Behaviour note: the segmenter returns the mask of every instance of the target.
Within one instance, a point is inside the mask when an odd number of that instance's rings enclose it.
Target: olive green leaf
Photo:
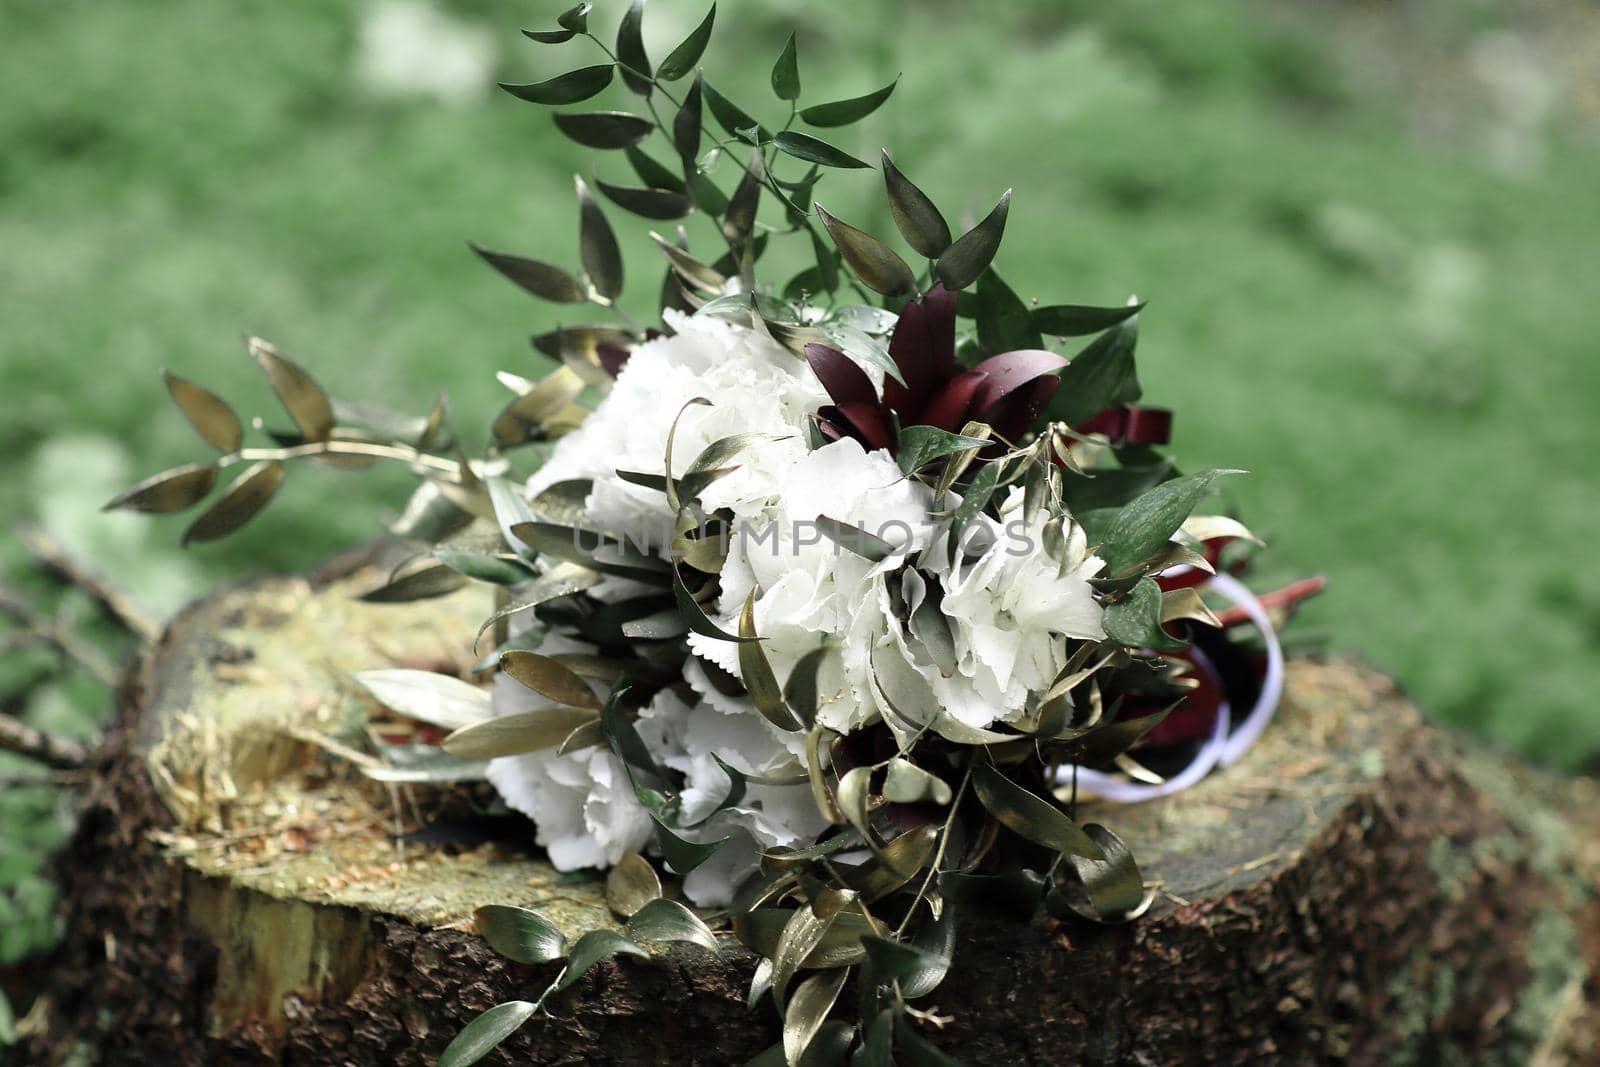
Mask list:
[[[692,71],[703,54],[711,35],[716,13],[716,6],[714,2],[703,20],[668,56],[660,65],[656,72],[657,78],[662,81],[675,81]]]
[[[801,984],[785,1012],[783,1031],[783,1047],[785,1057],[790,1064],[799,1064],[803,1054],[817,1036],[829,1012],[836,1001],[848,975],[848,969],[839,969],[814,975]]]
[[[697,209],[710,217],[717,218],[724,214],[728,206],[728,198],[708,176],[686,160],[685,184],[689,195]]]
[[[614,74],[614,64],[606,63],[578,69],[542,82],[523,84],[500,83],[501,88],[520,99],[549,106],[558,106],[580,102],[598,94],[610,84]]]
[[[652,70],[642,39],[642,20],[646,0],[634,0],[619,25],[616,41],[616,54],[624,81],[630,90],[642,96],[649,97],[652,90],[651,76]]]
[[[673,269],[687,282],[704,292],[719,293],[727,278],[657,233],[652,231],[650,235],[667,257]]]
[[[902,1014],[895,1019],[895,1036],[899,1051],[908,1067],[963,1067],[960,1061],[943,1052],[925,1038],[911,1022],[908,1016]]]
[[[412,757],[403,764],[360,765],[358,769],[366,778],[392,784],[429,784],[433,785],[485,781],[488,763],[484,761],[463,761],[432,748],[428,755]]]
[[[941,960],[915,945],[886,938],[869,935],[862,938],[862,943],[873,969],[874,977],[884,983],[904,980],[926,970],[933,970],[948,966],[948,960]]]
[[[723,949],[706,923],[679,902],[663,898],[650,901],[634,913],[627,923],[627,933],[631,938],[642,941],[673,942],[685,942],[699,945],[719,957],[723,956]]]
[[[496,444],[507,447],[523,444],[542,432],[544,424],[573,402],[583,389],[583,380],[570,367],[562,366],[548,375],[531,389],[509,402],[493,420],[491,431]]]
[[[740,672],[754,706],[770,723],[782,730],[793,731],[800,729],[800,724],[787,706],[781,689],[756,632],[754,617],[755,590],[752,589],[741,612],[739,633],[741,640],[738,650]]]
[[[637,147],[626,149],[626,155],[630,164],[641,181],[649,188],[674,192],[682,194],[686,191],[685,182],[674,173]]]
[[[706,105],[727,134],[748,140],[745,132],[755,130],[757,143],[764,143],[771,140],[771,133],[747,113],[718,91],[709,83],[703,83],[703,94]]]
[[[885,149],[882,154],[882,168],[892,216],[898,229],[907,242],[919,254],[929,259],[937,259],[951,246],[952,236],[948,224],[930,198],[904,175],[893,162]]]
[[[812,243],[817,281],[820,286],[818,291],[830,293],[837,289],[839,282],[837,253],[827,248],[813,227],[807,226],[807,231]]]
[[[516,962],[527,964],[543,964],[562,958],[567,948],[566,936],[553,923],[538,912],[525,908],[501,905],[490,905],[477,908],[474,914],[477,932],[501,955]]]
[[[819,217],[842,256],[845,264],[858,279],[870,289],[887,296],[907,295],[915,286],[915,276],[903,259],[891,249],[870,235],[830,214],[819,203],[814,205]]]
[[[1084,900],[1072,894],[1064,894],[1066,904],[1081,915],[1103,922],[1122,922],[1136,917],[1147,907],[1151,898],[1146,896],[1140,871],[1127,845],[1114,833],[1101,825],[1090,823],[1082,828],[1102,849],[1106,859],[1100,860],[1073,855],[1068,857],[1068,862],[1081,884]]]
[[[930,993],[940,985],[947,973],[952,962],[956,943],[956,921],[957,907],[953,901],[946,899],[937,918],[916,931],[910,943],[923,953],[922,966],[900,979],[901,994],[908,999],[915,999]]]
[[[587,113],[556,113],[552,115],[555,125],[572,140],[583,146],[604,150],[621,149],[636,145],[648,137],[655,127],[650,121],[628,113],[615,111]]]
[[[310,375],[296,363],[284,356],[273,346],[260,338],[251,337],[246,340],[250,353],[265,373],[274,392],[306,440],[318,442],[328,440],[334,425],[334,416],[331,402],[326,394]]]
[[[502,554],[442,546],[433,550],[432,557],[446,567],[470,579],[503,586],[517,585],[535,579],[538,575],[520,560]]]
[[[813,902],[804,904],[792,913],[782,930],[772,953],[773,965],[772,986],[775,999],[781,1006],[786,994],[789,982],[820,943],[834,922],[855,897],[854,892],[824,888]]]
[[[1031,313],[1034,328],[1041,333],[1060,337],[1089,335],[1119,325],[1140,312],[1144,307],[1143,302],[1116,307],[1098,307],[1075,305],[1054,305],[1035,308]]]
[[[575,176],[575,184],[580,210],[580,259],[591,283],[599,294],[608,299],[616,298],[622,290],[624,277],[622,258],[615,234],[582,178]]]
[[[242,442],[243,432],[241,421],[229,405],[214,393],[165,369],[162,376],[174,401],[199,435],[220,452],[229,453],[236,451]]]
[[[888,800],[898,803],[913,803],[929,801],[942,805],[950,803],[953,791],[945,781],[903,758],[894,758],[887,766],[883,794]]]
[[[574,728],[556,748],[556,755],[563,755],[584,749],[606,745],[603,723],[597,719]]]
[[[603,577],[600,572],[577,564],[562,563],[524,589],[519,600],[498,610],[483,623],[474,641],[475,647],[485,632],[502,620],[532,609],[550,601],[582,591],[600,582]]]
[[[1033,323],[1027,306],[991,267],[979,277],[976,292],[976,324],[980,346],[985,352],[994,353],[1042,349],[1042,336]]]
[[[1000,245],[1008,214],[1011,191],[1007,190],[993,210],[980,222],[941,253],[936,263],[935,272],[945,288],[953,292],[962,289],[976,281],[990,265]]]
[[[620,187],[597,179],[595,183],[604,196],[623,209],[641,217],[656,220],[673,220],[686,216],[692,208],[691,202],[685,195],[664,189]]]
[[[1211,469],[1168,481],[1149,489],[1119,511],[1104,532],[1099,552],[1106,565],[1104,570],[1109,577],[1116,577],[1129,573],[1147,558],[1162,548],[1188,517],[1195,506],[1218,477],[1246,472],[1230,469]]]
[[[593,7],[592,3],[586,2],[577,5],[561,14],[557,20],[559,26],[575,33],[584,33],[587,29],[587,17]]]
[[[599,929],[584,934],[572,947],[566,968],[552,987],[552,992],[559,992],[573,985],[598,963],[614,955],[627,955],[648,959],[648,951],[623,935],[611,930]]]
[[[494,1006],[476,1017],[464,1027],[446,1047],[439,1057],[438,1067],[466,1067],[479,1061],[519,1029],[537,1011],[537,1004],[525,1001],[511,1001]]]
[[[810,952],[802,960],[801,967],[807,969],[826,969],[849,966],[865,958],[861,937],[881,932],[857,911],[844,911],[837,914]],[[753,910],[734,914],[731,921],[735,934],[741,942],[758,954],[769,959],[776,959],[780,940],[796,912],[779,908],[758,908]]]
[[[934,426],[922,425],[913,425],[902,428],[899,435],[899,450],[897,461],[903,473],[912,474],[933,461],[964,450],[985,447],[990,443],[987,439],[954,434]]]
[[[650,903],[662,897],[662,886],[655,869],[638,853],[628,852],[623,854],[607,875],[605,886],[606,901],[611,910],[624,918],[632,917]]]
[[[1160,618],[1162,624],[1182,620],[1192,621],[1214,628],[1221,628],[1221,621],[1203,599],[1199,590],[1195,586],[1162,591]]]
[[[802,160],[824,166],[848,169],[866,169],[869,164],[820,139],[794,131],[781,131],[773,137],[772,142],[778,149],[789,155]]]
[[[880,562],[894,554],[895,549],[892,544],[857,526],[824,516],[820,516],[814,521],[818,531],[836,544],[872,562]]]
[[[759,150],[753,150],[740,182],[729,202],[729,206],[724,214],[721,227],[724,237],[731,242],[741,244],[749,239],[754,232],[762,187],[761,179],[762,157]]]
[[[585,501],[593,489],[593,479],[565,479],[548,485],[528,505],[527,521],[534,521],[534,515],[565,525],[578,525],[587,519]]]
[[[1116,719],[1113,711],[1107,711],[1102,724],[1079,736],[1052,746],[1051,751],[1060,756],[1062,762],[1091,766],[1102,766],[1137,745],[1149,731],[1166,719],[1177,703],[1162,710],[1134,719]]]
[[[511,530],[512,536],[542,555],[572,562],[602,573],[660,584],[665,584],[670,565],[659,557],[646,554],[627,542],[608,538],[604,535],[581,529],[543,522],[517,523]]]
[[[559,704],[575,707],[590,707],[597,711],[601,708],[601,702],[584,680],[567,666],[550,657],[526,650],[511,650],[503,654],[499,661],[499,670],[524,686]]]
[[[771,85],[778,98],[787,101],[794,101],[800,96],[801,87],[798,67],[796,35],[791,33],[782,52],[771,72]]]
[[[829,731],[819,724],[813,723],[808,732],[806,742],[807,772],[814,802],[822,815],[835,825],[843,824],[846,820],[823,773],[821,763],[821,752],[825,737],[830,736]]]
[[[382,705],[410,718],[452,731],[493,717],[490,692],[455,677],[432,671],[394,668],[368,670],[355,673],[352,678]]]
[[[713,622],[685,586],[681,574],[674,568],[673,575],[674,593],[677,605],[692,631],[707,637],[730,642],[740,642],[755,641],[756,637],[746,638],[726,632]]]
[[[869,903],[874,903],[901,888],[919,873],[932,856],[940,835],[940,827],[933,825],[926,825],[902,834],[878,850],[872,859],[856,867],[837,866],[843,881]]]
[[[1059,852],[1081,855],[1099,859],[1104,858],[1101,848],[1059,808],[1022,787],[991,766],[981,765],[974,768],[972,782],[982,805],[1001,823],[1021,836]]]
[[[1107,637],[1128,648],[1146,648],[1166,652],[1183,650],[1188,643],[1174,639],[1162,629],[1162,592],[1154,579],[1146,578],[1137,583],[1131,591],[1107,607],[1104,614],[1104,626]]]
[[[860,1050],[852,1061],[851,1067],[895,1067],[893,1052],[893,1028],[897,1011],[890,1006],[880,1010],[868,1020],[863,1021],[863,1036]]]
[[[101,507],[103,511],[126,509],[149,513],[171,513],[189,508],[205,497],[215,485],[218,474],[217,468],[208,464],[189,464],[156,474],[119,493]]]
[[[623,710],[622,701],[631,686],[624,680],[614,687],[602,711],[601,719],[606,741],[613,752],[627,767],[640,769],[657,778],[663,777],[651,750],[638,734],[634,721]]]
[[[234,481],[215,502],[190,525],[182,537],[182,544],[219,539],[239,529],[263,509],[281,487],[285,474],[285,465],[278,461],[268,461],[253,465]]]
[[[555,303],[577,303],[588,299],[581,282],[572,274],[564,269],[545,262],[511,254],[496,252],[471,243],[472,250],[502,275],[531,294]]]
[[[1048,418],[1075,426],[1091,418],[1106,408],[1131,403],[1141,396],[1134,361],[1137,338],[1137,319],[1128,319],[1102,334],[1077,354],[1060,374],[1061,384],[1046,411]]]
[[[369,603],[406,603],[446,596],[466,586],[470,580],[459,572],[443,564],[437,564],[410,571],[392,578],[383,585],[362,594],[356,599]]]
[[[869,816],[869,798],[872,767],[854,767],[842,776],[834,793],[838,808],[848,822],[859,832],[868,843],[877,847],[878,837],[871,824]]]
[[[598,718],[593,709],[577,707],[555,707],[498,716],[462,727],[454,731],[443,740],[442,747],[451,754],[464,759],[489,759],[544,750],[561,744],[573,730]]]
[[[875,92],[860,96],[805,108],[799,112],[799,118],[811,125],[821,127],[836,127],[848,125],[869,115],[880,107],[892,94],[898,83],[897,79]]]

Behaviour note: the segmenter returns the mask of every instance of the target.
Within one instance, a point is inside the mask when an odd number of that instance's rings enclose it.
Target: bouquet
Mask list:
[[[564,326],[533,341],[558,367],[537,380],[501,373],[513,395],[473,456],[441,405],[420,419],[333,401],[301,366],[258,338],[248,343],[294,425],[254,448],[230,405],[199,385],[168,374],[171,396],[218,456],[154,476],[111,504],[173,512],[209,497],[224,468],[249,464],[187,530],[185,541],[219,538],[251,519],[281,489],[290,461],[409,464],[422,481],[394,528],[418,553],[371,600],[447,595],[472,580],[497,586],[488,687],[423,671],[373,670],[359,678],[387,709],[437,728],[441,741],[422,758],[364,770],[387,781],[490,782],[559,870],[603,869],[622,927],[592,931],[572,944],[534,909],[484,907],[478,929],[499,949],[522,962],[566,962],[542,997],[499,1005],[467,1026],[441,1062],[472,1063],[603,958],[667,939],[723,950],[712,926],[724,926],[757,957],[750,998],[772,997],[785,1022],[772,1062],[794,1063],[857,1046],[866,1062],[946,1062],[926,1035],[963,908],[1002,899],[1073,922],[1134,920],[1152,901],[1129,847],[1109,827],[1077,817],[1082,798],[1130,802],[1179,790],[1239,756],[1268,724],[1282,687],[1282,657],[1268,610],[1236,578],[1258,543],[1236,518],[1197,511],[1227,470],[1184,471],[1164,455],[1173,415],[1143,404],[1133,358],[1142,306],[1029,305],[995,270],[1011,193],[961,234],[885,151],[880,175],[903,252],[813,202],[825,175],[871,167],[815,133],[866,118],[895,88],[803,107],[797,45],[791,37],[770,74],[784,122],[766,126],[696,73],[716,12],[657,65],[645,52],[635,0],[610,45],[590,29],[587,3],[527,37],[550,46],[583,40],[601,61],[507,91],[536,105],[577,106],[620,79],[646,112],[557,110],[554,123],[577,143],[624,157],[638,184],[577,179],[581,271],[523,255],[476,249],[499,273],[540,299],[616,312],[610,322]],[[651,232],[665,260],[659,324],[646,329],[622,312],[623,261],[610,207],[660,223],[699,218],[708,234]],[[805,268],[779,284],[761,272],[770,248],[785,240],[804,249]],[[1280,611],[1315,588],[1301,584],[1275,596]],[[859,994],[847,1009],[840,992],[854,973]]]

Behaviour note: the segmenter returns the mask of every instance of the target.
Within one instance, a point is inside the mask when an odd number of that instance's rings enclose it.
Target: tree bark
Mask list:
[[[1288,1063],[1545,1064],[1600,1062],[1595,974],[1600,973],[1600,791],[1593,782],[1561,780],[1431,726],[1386,678],[1353,662],[1296,662],[1281,719],[1243,762],[1173,799],[1096,813],[1128,841],[1160,896],[1145,918],[1123,927],[1086,927],[965,913],[955,969],[931,1001],[955,1020],[931,1038],[968,1064],[1195,1064]],[[428,1064],[473,1015],[507,998],[535,999],[557,969],[505,962],[471,932],[471,910],[487,902],[535,906],[573,933],[610,921],[598,882],[558,875],[531,851],[496,842],[395,843],[422,805],[457,802],[369,784],[316,742],[338,731],[358,699],[347,672],[386,664],[463,670],[487,598],[471,591],[413,605],[369,605],[353,595],[382,583],[379,569],[351,561],[306,580],[268,580],[215,595],[182,613],[126,689],[65,864],[64,944],[41,993],[22,1063]],[[779,1039],[771,1004],[744,1008],[752,958],[683,949],[601,965],[485,1063],[738,1064]]]

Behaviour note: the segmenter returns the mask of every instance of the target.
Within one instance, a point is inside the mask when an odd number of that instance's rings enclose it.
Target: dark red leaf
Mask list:
[[[617,377],[631,355],[631,350],[618,345],[603,343],[596,345],[596,355],[603,369],[613,378]]]
[[[848,403],[832,408],[824,408],[821,413],[827,418],[841,424],[868,449],[892,448],[893,442],[890,426],[876,404]]]
[[[976,417],[988,423],[1002,440],[1016,442],[1024,433],[1032,428],[1060,384],[1060,379],[1053,375],[1038,376],[993,406],[980,410]]]
[[[921,299],[907,302],[890,341],[889,352],[907,383],[903,388],[891,378],[885,381],[884,401],[889,408],[902,415],[925,406],[935,389],[950,377],[955,367],[955,340],[956,298],[940,286],[936,286]]]
[[[988,380],[978,402],[982,408],[991,408],[1022,386],[1046,374],[1052,373],[1067,365],[1068,360],[1052,352],[1035,349],[1024,349],[999,354],[982,361],[973,370],[988,375]]]
[[[805,345],[804,352],[807,362],[835,404],[863,403],[877,406],[878,398],[869,378],[855,362],[834,348],[815,342]]]
[[[914,420],[915,424],[929,425],[951,432],[958,432],[967,420],[976,403],[975,399],[987,383],[987,374],[977,370],[965,371],[943,387]]]

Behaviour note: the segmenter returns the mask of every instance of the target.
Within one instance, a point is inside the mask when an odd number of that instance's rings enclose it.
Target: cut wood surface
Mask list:
[[[1129,842],[1159,897],[1145,918],[1123,927],[1088,927],[965,913],[956,967],[930,1001],[953,1020],[932,1039],[968,1064],[1551,1064],[1600,1062],[1595,974],[1600,973],[1600,789],[1529,769],[1430,724],[1383,675],[1347,660],[1292,664],[1285,710],[1265,738],[1241,763],[1173,799],[1094,813]],[[481,591],[408,605],[370,605],[354,597],[382,583],[381,569],[347,564],[310,579],[267,580],[216,594],[182,613],[128,687],[65,864],[65,936],[21,1063],[429,1065],[466,1020],[500,1000],[537,997],[555,971],[501,960],[471,930],[473,908],[490,902],[537,907],[571,934],[610,922],[598,880],[555,873],[528,843],[397,840],[396,831],[462,808],[462,797],[364,782],[332,741],[363,709],[350,672],[389,664],[465,672],[476,660],[470,641],[490,603]],[[728,938],[727,962],[688,946],[601,965],[485,1063],[741,1064],[779,1038],[771,1005],[743,1006],[753,960]]]

